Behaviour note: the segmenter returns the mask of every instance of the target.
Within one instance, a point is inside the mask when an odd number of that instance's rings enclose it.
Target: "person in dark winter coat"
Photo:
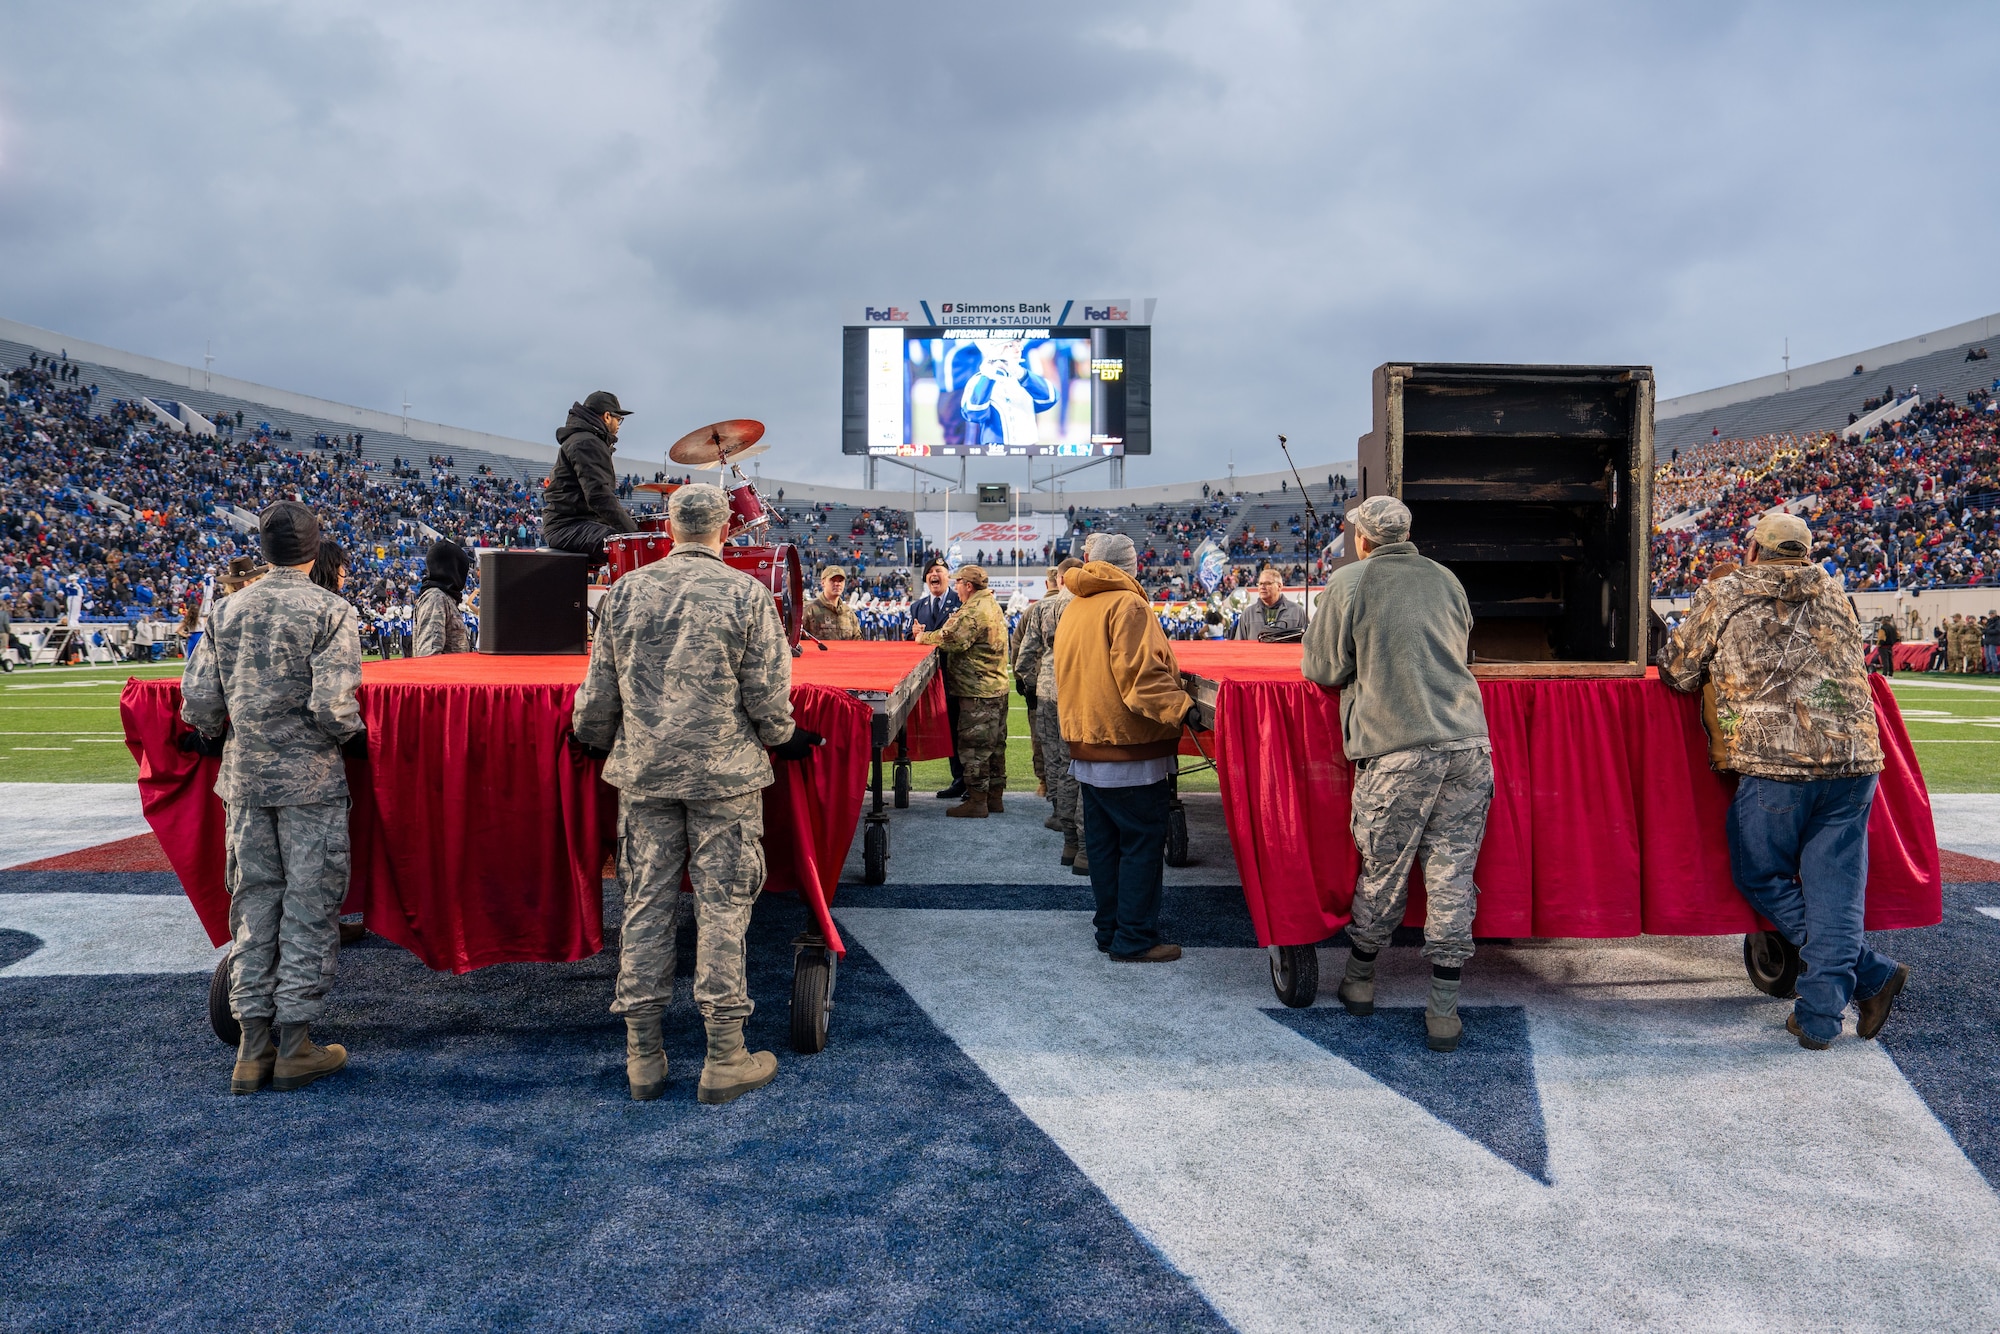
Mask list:
[[[414,657],[471,652],[470,635],[464,623],[460,602],[471,565],[470,555],[455,543],[441,540],[432,546],[426,556],[427,575],[415,604],[414,619]]]
[[[571,407],[566,424],[556,432],[560,450],[543,497],[543,537],[549,547],[603,560],[605,539],[617,534],[637,531],[637,524],[619,500],[613,454],[622,419],[629,415],[612,392],[598,391]]]

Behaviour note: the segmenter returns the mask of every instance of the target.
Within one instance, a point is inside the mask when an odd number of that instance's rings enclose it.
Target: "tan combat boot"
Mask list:
[[[1062,866],[1073,866],[1081,851],[1079,843],[1074,836],[1066,833],[1060,859]]]
[[[1004,812],[1004,785],[993,785],[987,789],[987,808],[990,813],[996,814]]]
[[[742,1036],[744,1020],[710,1020],[706,1021],[707,1055],[697,1089],[698,1102],[718,1106],[764,1086],[775,1078],[778,1064],[776,1056],[768,1051],[750,1053],[745,1048]]]
[[[1087,850],[1083,843],[1079,841],[1076,846],[1074,859],[1070,862],[1072,874],[1082,876],[1088,876],[1090,872]]]
[[[268,1017],[240,1019],[241,1036],[231,1079],[231,1093],[238,1095],[253,1094],[272,1079],[276,1054],[271,1035],[271,1021]]]
[[[1458,966],[1447,968],[1434,966],[1430,994],[1425,1016],[1428,1048],[1435,1052],[1451,1052],[1458,1046],[1462,1035],[1463,1026],[1456,1009],[1462,969]]]
[[[1371,1016],[1374,1010],[1376,955],[1363,956],[1351,949],[1342,980],[1336,993],[1349,1014],[1357,1016]]]
[[[273,1072],[272,1088],[278,1091],[291,1091],[302,1088],[320,1078],[343,1068],[347,1061],[347,1050],[339,1044],[316,1045],[310,1040],[307,1023],[279,1023],[278,1049]]]
[[[655,1014],[649,1016],[627,1015],[626,1020],[627,1040],[626,1063],[631,1099],[641,1101],[657,1100],[662,1096],[667,1082],[668,1063],[663,1051],[662,1016]]]
[[[954,818],[970,818],[983,819],[988,817],[989,812],[987,792],[980,790],[968,790],[964,799],[960,804],[947,809],[946,816]]]

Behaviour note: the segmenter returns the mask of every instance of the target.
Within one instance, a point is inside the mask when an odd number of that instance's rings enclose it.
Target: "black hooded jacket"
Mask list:
[[[471,565],[469,553],[453,542],[440,540],[432,546],[426,556],[426,576],[420,589],[439,588],[455,603],[462,597]]]
[[[637,524],[616,496],[617,475],[613,463],[613,445],[599,415],[588,412],[580,403],[572,405],[566,424],[556,432],[560,450],[543,497],[543,531],[557,531],[580,522],[602,524],[618,532],[637,532]]]

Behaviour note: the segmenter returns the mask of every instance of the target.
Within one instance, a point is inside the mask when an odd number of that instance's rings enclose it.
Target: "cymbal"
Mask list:
[[[634,490],[657,493],[663,495],[669,495],[679,489],[680,483],[646,482],[635,485]]]
[[[769,446],[758,444],[766,429],[762,422],[750,419],[734,419],[705,426],[687,434],[672,445],[667,454],[673,462],[694,466],[712,466],[721,462],[732,462],[764,452]]]

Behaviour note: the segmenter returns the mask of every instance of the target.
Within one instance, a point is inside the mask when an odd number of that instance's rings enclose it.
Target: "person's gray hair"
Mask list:
[[[1135,577],[1138,570],[1137,552],[1133,540],[1125,534],[1114,532],[1099,532],[1091,535],[1086,540],[1085,549],[1087,559],[1110,564]]]
[[[1407,541],[1411,526],[1411,513],[1404,503],[1390,496],[1379,495],[1371,497],[1348,509],[1347,517],[1361,534],[1377,545]]]
[[[727,493],[717,486],[704,483],[692,483],[681,486],[671,494],[668,507],[670,523],[693,537],[704,537],[723,530],[729,518],[730,510]]]

